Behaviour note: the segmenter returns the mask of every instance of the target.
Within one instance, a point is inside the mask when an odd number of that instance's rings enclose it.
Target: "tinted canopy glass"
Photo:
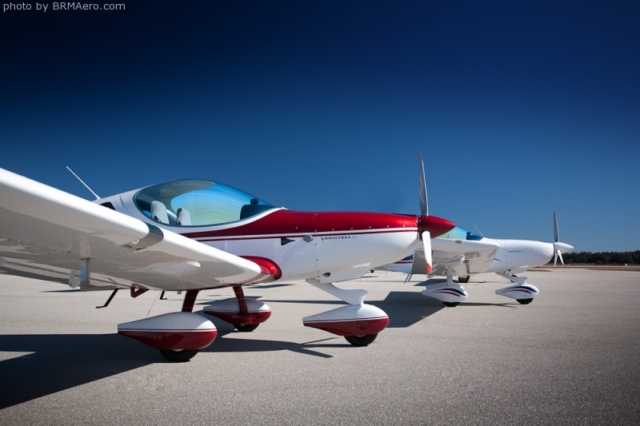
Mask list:
[[[179,180],[151,186],[140,190],[134,197],[135,204],[142,213],[158,222],[174,226],[206,226],[222,224],[242,220],[274,208],[275,207],[249,194],[224,184],[201,180]]]

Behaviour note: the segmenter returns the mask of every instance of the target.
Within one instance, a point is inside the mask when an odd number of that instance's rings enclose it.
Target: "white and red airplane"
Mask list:
[[[415,253],[393,264],[385,265],[379,269],[407,273],[407,281],[415,274],[425,274],[430,278],[434,276],[447,276],[446,284],[429,285],[421,294],[440,300],[447,306],[455,306],[469,297],[461,283],[469,283],[470,275],[475,274],[492,272],[511,281],[514,285],[496,290],[496,294],[517,300],[520,304],[529,304],[540,292],[538,288],[527,283],[527,277],[515,275],[535,267],[545,265],[553,259],[555,267],[558,257],[563,264],[562,254],[573,250],[573,246],[559,241],[559,234],[557,216],[554,211],[554,243],[540,241],[486,238],[472,233],[458,226],[439,237],[431,240],[432,250],[433,268],[430,273],[424,265],[424,252],[418,248]],[[458,283],[453,281],[454,273],[458,278]]]
[[[217,334],[214,324],[204,316],[192,312],[199,290],[231,286],[237,298],[207,307],[203,312],[232,323],[240,331],[250,331],[269,318],[271,311],[265,303],[244,297],[243,286],[274,281],[302,280],[346,302],[347,306],[303,318],[303,324],[343,336],[354,346],[367,346],[389,324],[389,317],[380,308],[363,303],[367,290],[342,290],[332,283],[358,278],[371,269],[409,255],[418,241],[430,253],[430,239],[450,231],[455,225],[447,220],[432,216],[358,212],[300,212],[274,206],[235,188],[207,180],[178,180],[89,201],[0,168],[0,269],[8,273],[64,283],[85,291],[112,290],[106,307],[119,289],[129,289],[133,298],[149,290],[186,292],[182,310],[118,325],[119,334],[134,338],[160,351],[170,361],[186,361],[213,342]]]

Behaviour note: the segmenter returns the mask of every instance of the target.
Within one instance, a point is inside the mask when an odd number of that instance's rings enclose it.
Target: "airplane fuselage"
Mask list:
[[[275,280],[316,279],[335,282],[358,278],[368,270],[380,265],[387,264],[411,254],[420,230],[429,230],[432,236],[442,235],[454,226],[451,222],[432,216],[420,216],[397,214],[361,212],[301,212],[273,206],[231,187],[204,181],[187,180],[162,184],[101,199],[96,202],[155,226],[159,226],[229,253],[246,258],[276,269]]]
[[[502,240],[485,238],[481,241],[490,242],[495,242],[500,246],[490,267],[486,272],[503,272],[518,273],[523,272],[531,268],[544,265],[553,259],[554,251],[554,244],[539,241],[523,240],[514,240],[510,239]]]
[[[341,280],[357,278],[366,270],[373,266],[387,263],[389,258],[400,255],[402,258],[411,252],[415,243],[417,232],[415,217],[401,215],[347,212],[298,212],[281,209],[269,213],[252,222],[229,229],[205,229],[182,234],[227,252],[241,256],[263,257],[271,260],[278,265],[286,279],[302,279],[329,274],[341,274]]]

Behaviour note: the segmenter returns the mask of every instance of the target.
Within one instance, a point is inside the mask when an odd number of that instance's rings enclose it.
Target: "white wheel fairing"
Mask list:
[[[174,312],[135,321],[124,323],[118,325],[118,330],[145,330],[149,331],[154,330],[180,330],[203,331],[209,331],[216,328],[209,320],[202,316],[194,313],[186,312]]]
[[[465,289],[461,286],[446,286],[437,288],[423,290],[422,294],[429,297],[434,298],[444,303],[459,303],[467,300],[468,294]]]
[[[371,305],[364,304],[344,306],[333,310],[302,318],[303,324],[309,327],[321,329],[342,336],[357,336],[377,334],[386,328],[389,323],[389,317],[383,310]]]
[[[538,296],[540,292],[538,288],[532,285],[528,284],[517,284],[512,286],[496,290],[495,294],[514,299],[532,299]]]
[[[246,304],[247,311],[241,313],[237,298],[225,301],[215,303],[203,310],[204,313],[221,319],[236,326],[240,326],[257,325],[262,323],[269,319],[271,315],[271,310],[267,304],[258,300],[252,299],[244,299]]]
[[[204,309],[204,313],[208,313],[209,311],[230,313],[233,312],[237,312],[240,310],[239,305],[237,299],[230,299],[225,301],[217,302]],[[245,301],[248,313],[271,312],[269,306],[265,303],[255,299],[247,298]]]
[[[136,339],[156,349],[167,350],[195,350],[207,347],[214,341],[217,335],[217,329],[211,321],[200,315],[188,312],[174,312],[140,320],[124,323],[118,325],[118,333],[122,335]]]

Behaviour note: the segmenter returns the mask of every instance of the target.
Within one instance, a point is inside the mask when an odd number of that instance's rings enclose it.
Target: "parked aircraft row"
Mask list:
[[[232,324],[240,331],[251,331],[270,317],[271,311],[265,302],[244,298],[244,285],[299,279],[346,302],[345,306],[303,318],[303,324],[343,336],[354,346],[367,346],[389,325],[388,315],[381,309],[365,303],[366,290],[345,290],[333,284],[360,277],[369,270],[383,267],[413,254],[414,272],[440,273],[445,269],[447,276],[477,273],[488,259],[506,261],[515,257],[504,242],[505,256],[499,255],[502,242],[481,238],[431,239],[456,233],[455,223],[429,214],[423,164],[420,160],[420,215],[361,212],[300,212],[273,205],[233,187],[213,181],[189,179],[176,180],[89,201],[0,168],[0,269],[7,273],[64,283],[84,291],[111,290],[107,306],[119,290],[128,290],[133,298],[149,290],[185,292],[181,311],[119,324],[118,332],[157,349],[170,361],[186,361],[213,342],[217,335],[216,326],[204,316],[192,312],[198,293],[205,289],[231,287],[236,298],[204,308],[204,314],[220,318]],[[427,294],[448,303],[459,303],[463,298],[450,299],[435,290]],[[464,247],[464,252],[452,257],[447,243]],[[448,279],[447,292],[465,291]],[[482,253],[483,262],[475,263],[475,253]],[[563,252],[568,246],[557,245],[554,253]],[[527,289],[538,289],[523,282],[518,284]],[[513,267],[499,272],[512,273],[518,269]]]
[[[424,252],[418,248],[415,253],[395,263],[383,266],[377,269],[401,272],[407,274],[407,282],[416,274],[428,275],[428,279],[437,276],[446,276],[446,283],[428,284],[422,294],[442,301],[445,306],[455,306],[467,299],[468,294],[461,284],[470,282],[471,275],[492,272],[511,281],[514,285],[496,290],[496,294],[517,300],[521,304],[529,304],[540,292],[538,288],[527,283],[528,277],[516,275],[535,267],[545,265],[553,259],[555,267],[558,257],[564,266],[562,254],[573,250],[573,246],[559,241],[557,216],[554,211],[554,243],[528,240],[502,239],[489,239],[457,226],[440,237],[432,239],[432,256],[434,265],[431,273],[424,265]],[[458,279],[457,283],[453,281],[454,273]]]

